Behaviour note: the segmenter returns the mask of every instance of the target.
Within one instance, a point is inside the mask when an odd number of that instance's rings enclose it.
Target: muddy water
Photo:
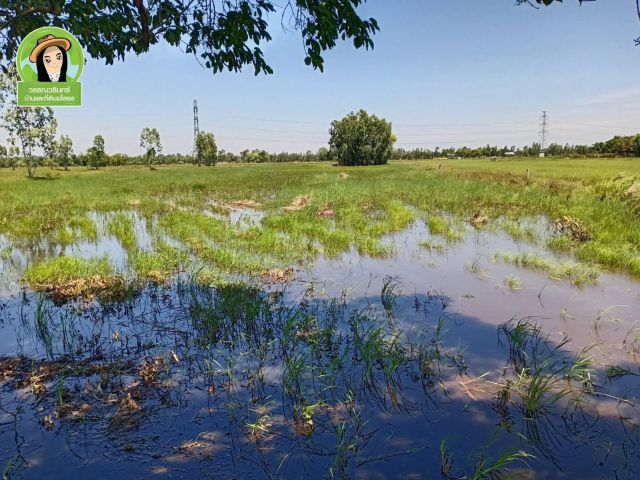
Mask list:
[[[466,238],[439,253],[419,245],[431,235],[422,221],[385,239],[396,253],[388,258],[372,258],[349,252],[336,259],[320,259],[300,272],[289,285],[272,287],[257,297],[273,299],[266,312],[257,307],[238,308],[213,297],[209,289],[197,288],[182,279],[167,287],[150,286],[122,303],[52,305],[35,294],[18,295],[15,281],[9,283],[0,303],[0,356],[24,355],[27,371],[63,358],[65,365],[40,382],[47,391],[34,396],[34,381],[21,385],[8,374],[3,384],[0,405],[0,462],[13,478],[287,478],[345,476],[356,478],[440,478],[442,440],[454,462],[450,478],[472,474],[480,459],[523,450],[536,457],[510,465],[518,478],[638,478],[640,466],[638,359],[632,348],[640,330],[640,283],[624,275],[602,274],[597,285],[578,288],[565,281],[550,280],[544,273],[522,269],[493,260],[495,251],[550,253],[501,233],[468,230]],[[546,356],[569,364],[587,347],[592,370],[588,393],[576,394],[581,408],[567,407],[566,399],[548,405],[548,412],[532,418],[524,414],[518,393],[513,392],[505,412],[496,406],[496,384],[515,379],[505,338],[498,335],[498,326],[514,318],[530,317],[546,336]],[[406,360],[398,370],[387,375],[393,348],[371,365],[364,362],[367,350],[356,346],[378,329],[403,348]],[[115,239],[102,238],[97,244],[77,248],[69,253],[92,256],[105,252],[125,254]],[[2,265],[12,265],[15,280],[29,260],[29,253],[16,247]],[[629,372],[620,378],[607,379],[607,367],[614,364]],[[390,311],[380,302],[383,285],[392,286]],[[420,349],[434,354],[429,375],[425,375]],[[157,378],[145,383],[142,366],[157,365]],[[516,275],[523,288],[509,289],[503,279]],[[217,325],[215,330],[201,328],[203,314]],[[106,366],[102,371],[85,371],[88,364]],[[553,349],[569,338],[560,351]],[[254,294],[240,291],[242,299]]]

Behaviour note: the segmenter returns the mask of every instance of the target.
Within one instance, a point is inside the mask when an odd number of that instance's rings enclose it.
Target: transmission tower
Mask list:
[[[193,116],[194,128],[193,147],[193,151],[195,155],[196,147],[196,140],[199,133],[199,126],[198,111],[197,100],[193,100]]]
[[[546,110],[542,113],[539,133],[541,149],[542,154],[545,152],[546,144],[548,137],[549,132],[548,128],[549,118]]]

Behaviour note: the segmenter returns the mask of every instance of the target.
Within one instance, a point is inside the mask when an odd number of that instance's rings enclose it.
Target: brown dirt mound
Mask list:
[[[479,227],[485,225],[489,220],[489,218],[481,212],[479,211],[474,214],[470,220],[470,223],[475,227]]]
[[[321,217],[330,218],[335,216],[335,214],[334,210],[333,210],[327,206],[320,208],[317,212],[317,216]]]
[[[299,195],[294,198],[290,205],[284,208],[285,211],[290,212],[299,211],[305,208],[311,201],[311,195]]]

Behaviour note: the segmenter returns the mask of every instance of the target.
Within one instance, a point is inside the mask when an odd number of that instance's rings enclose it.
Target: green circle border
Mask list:
[[[39,38],[48,34],[67,39],[71,42],[71,47],[68,53],[70,62],[72,57],[74,66],[77,61],[79,65],[77,74],[73,80],[68,79],[67,82],[78,82],[82,75],[84,68],[84,52],[79,42],[71,33],[64,29],[57,27],[41,27],[31,32],[23,39],[18,48],[16,58],[16,64],[19,76],[24,81],[37,81],[37,73],[35,76],[30,72],[25,71],[22,66],[22,62],[29,57],[30,53],[36,45]]]

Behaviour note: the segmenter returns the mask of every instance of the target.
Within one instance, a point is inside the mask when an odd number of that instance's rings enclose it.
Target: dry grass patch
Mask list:
[[[81,298],[87,300],[92,300],[96,295],[107,292],[120,292],[124,287],[124,280],[118,276],[111,276],[105,277],[97,275],[87,278],[81,278],[70,280],[65,282],[50,284],[36,284],[31,286],[36,290],[47,294],[56,302],[63,302],[70,299]]]
[[[259,203],[253,200],[238,200],[230,203],[229,206],[236,208],[249,208],[256,209],[261,207],[262,205]]]
[[[561,235],[565,235],[573,240],[580,242],[586,242],[592,238],[587,229],[581,221],[570,216],[562,216],[562,217],[555,219],[553,223],[553,228],[556,234]]]
[[[148,386],[150,385],[154,385],[158,383],[158,378],[161,372],[166,366],[166,362],[165,358],[159,356],[152,359],[147,359],[144,363],[140,369],[140,376],[144,384]]]
[[[261,277],[262,281],[267,284],[285,283],[291,280],[295,273],[294,269],[291,267],[287,267],[285,268],[275,268],[262,272]]]

